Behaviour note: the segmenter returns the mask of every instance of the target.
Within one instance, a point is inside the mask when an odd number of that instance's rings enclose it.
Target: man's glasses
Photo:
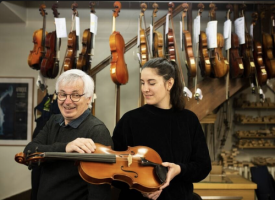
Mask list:
[[[57,95],[58,100],[63,101],[65,101],[68,95],[69,95],[71,100],[74,102],[78,102],[80,99],[85,93],[81,95],[76,93],[71,94],[67,94],[63,92],[58,92],[56,93]]]

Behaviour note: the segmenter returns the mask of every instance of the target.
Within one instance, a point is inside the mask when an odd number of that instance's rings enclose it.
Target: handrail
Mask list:
[[[90,69],[88,74],[91,76],[93,76],[95,75],[103,69],[110,64],[111,59],[111,55],[109,56],[103,60],[101,62],[91,69]],[[137,36],[136,36],[130,40],[126,43],[125,48],[125,53],[137,44]],[[157,29],[162,26],[162,25],[166,23],[166,15],[164,16],[154,23],[155,28]],[[180,12],[183,10],[182,4],[181,4],[175,8],[173,12],[173,16],[175,16]],[[146,28],[146,35],[148,35],[150,30],[150,27]]]

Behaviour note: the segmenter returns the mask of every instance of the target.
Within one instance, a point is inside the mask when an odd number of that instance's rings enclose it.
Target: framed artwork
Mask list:
[[[0,77],[0,145],[24,145],[28,144],[31,140],[32,130],[33,103],[34,83],[34,78],[26,77]]]

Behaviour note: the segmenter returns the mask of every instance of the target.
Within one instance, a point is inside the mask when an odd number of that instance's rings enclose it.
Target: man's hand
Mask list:
[[[73,152],[84,153],[90,153],[94,152],[96,148],[95,144],[92,139],[84,138],[78,138],[67,144],[66,148],[66,152],[69,153]]]

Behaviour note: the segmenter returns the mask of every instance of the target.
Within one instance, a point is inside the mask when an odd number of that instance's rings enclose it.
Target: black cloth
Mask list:
[[[171,162],[180,165],[181,169],[181,173],[170,182],[170,185],[163,190],[158,200],[192,200],[193,195],[193,182],[199,182],[207,176],[211,170],[211,162],[208,149],[203,131],[196,115],[192,112],[188,110],[176,111],[173,109],[161,109],[151,105],[144,105],[144,106],[128,112],[120,120],[114,130],[113,136],[114,150],[121,151],[126,150],[128,146],[147,146],[153,148],[161,157],[163,162]],[[137,200],[146,199],[136,190],[130,190],[127,184],[122,182],[114,181],[113,185],[120,188],[121,190],[119,199],[126,199]]]
[[[88,200],[86,199],[101,200],[111,200],[111,188],[109,184],[96,185],[90,184],[84,181],[80,176],[78,172],[78,167],[74,161],[60,160],[47,160],[41,164],[41,173],[37,199],[42,200],[47,200],[51,199],[58,200]],[[100,143],[107,146],[111,146],[113,145],[111,137],[109,132],[105,125],[98,119],[91,114],[89,109],[84,112],[82,116],[65,126],[59,122],[64,120],[61,114],[53,115],[35,138],[25,147],[24,152],[25,154],[29,150],[33,153],[38,146],[38,152],[65,152],[66,145],[77,138],[91,138],[96,143]],[[79,123],[75,123],[76,120]]]

